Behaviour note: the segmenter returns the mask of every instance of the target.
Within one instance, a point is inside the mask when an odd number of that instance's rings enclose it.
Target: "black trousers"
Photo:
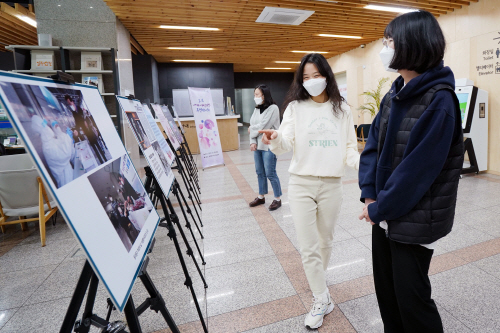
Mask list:
[[[431,298],[431,286],[428,273],[433,251],[420,245],[395,242],[386,237],[385,230],[374,224],[372,231],[372,248],[374,279],[377,299],[386,333],[443,333],[443,328],[441,319],[435,303]]]

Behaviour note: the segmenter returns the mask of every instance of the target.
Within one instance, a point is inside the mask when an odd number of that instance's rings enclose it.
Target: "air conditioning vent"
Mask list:
[[[290,25],[299,25],[303,22],[315,12],[313,11],[299,10],[283,8],[269,7],[265,7],[264,9],[256,21],[256,22],[263,23],[279,24]]]

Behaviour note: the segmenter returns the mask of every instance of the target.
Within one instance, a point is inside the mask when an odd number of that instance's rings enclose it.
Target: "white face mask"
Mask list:
[[[259,105],[263,103],[263,101],[262,97],[255,97],[254,100],[256,105]]]
[[[326,78],[318,78],[316,79],[311,79],[304,82],[303,81],[303,86],[311,96],[316,97],[314,96],[319,96],[325,89],[327,85],[326,80]]]
[[[386,71],[391,72],[397,72],[397,69],[390,68],[389,66],[391,63],[393,59],[395,54],[395,50],[392,48],[385,46],[382,49],[379,54],[383,64]]]

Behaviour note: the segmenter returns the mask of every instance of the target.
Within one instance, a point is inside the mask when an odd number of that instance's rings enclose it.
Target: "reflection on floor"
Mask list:
[[[303,325],[303,319],[310,306],[311,294],[302,268],[287,198],[288,169],[291,153],[279,157],[277,170],[284,191],[282,208],[271,213],[263,206],[250,209],[247,203],[256,197],[257,183],[252,154],[248,148],[248,136],[244,127],[241,131],[241,150],[224,153],[226,166],[200,171],[204,228],[200,228],[206,239],[202,241],[197,230],[193,230],[208,263],[202,268],[209,287],[205,291],[192,260],[185,259],[211,332],[282,332],[286,333],[307,332]],[[460,183],[456,222],[452,233],[439,243],[431,267],[433,294],[444,322],[446,332],[500,332],[500,232],[499,213],[500,177],[483,174],[464,177]],[[62,220],[47,228],[47,247],[41,249],[37,230],[31,224],[28,232],[22,232],[16,227],[9,228],[8,233],[0,236],[0,333],[54,332],[58,330],[85,259],[84,255]],[[320,332],[383,332],[382,325],[374,293],[371,266],[371,226],[356,219],[361,207],[356,171],[348,170],[343,180],[345,197],[335,236],[335,242],[327,276],[332,297],[338,306],[326,318]],[[161,227],[156,234],[157,241],[148,270],[165,299],[174,319],[182,332],[202,332],[189,290],[184,285],[185,280],[173,243]],[[161,316],[148,310],[141,318],[143,332],[170,332]],[[106,292],[100,287],[95,312],[104,316],[106,311]],[[146,291],[138,282],[132,292],[136,305],[146,298]],[[195,250],[195,245],[186,229],[191,245]],[[122,318],[122,314],[114,313],[113,318]]]

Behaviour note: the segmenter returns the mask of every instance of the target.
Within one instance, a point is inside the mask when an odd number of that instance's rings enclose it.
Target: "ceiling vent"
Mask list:
[[[291,9],[283,8],[269,7],[265,7],[259,17],[257,18],[256,22],[263,23],[267,23],[289,25],[299,25],[314,13],[314,11],[300,10]]]

